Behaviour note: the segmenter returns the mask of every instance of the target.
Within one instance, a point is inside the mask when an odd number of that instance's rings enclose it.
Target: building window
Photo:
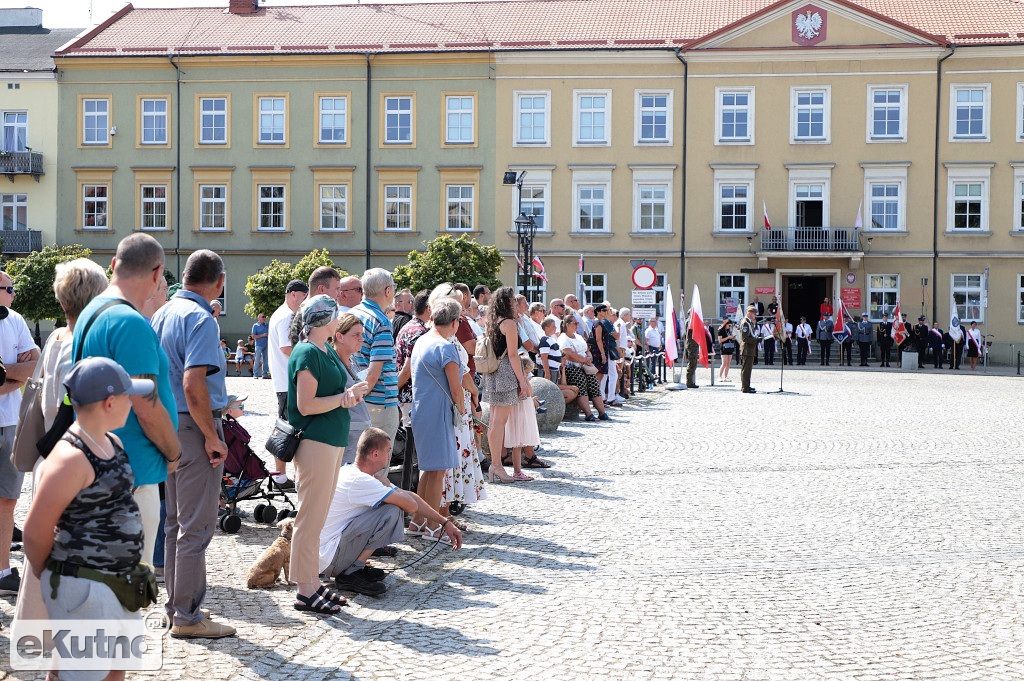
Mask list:
[[[320,229],[326,231],[347,231],[347,185],[320,185]]]
[[[141,230],[167,230],[167,185],[141,185]]]
[[[988,103],[990,87],[986,84],[969,86],[959,85],[952,86],[951,107],[951,141],[978,140],[984,141],[988,139]]]
[[[610,128],[610,113],[609,109],[610,93],[606,92],[576,92],[575,96],[576,112],[575,120],[576,136],[575,134],[576,143],[584,145],[609,143],[608,132]]]
[[[168,141],[167,133],[168,123],[168,101],[164,99],[141,99],[141,106],[141,145],[166,145]]]
[[[870,183],[871,198],[870,207],[871,229],[884,230],[894,230],[899,229],[900,221],[900,185],[895,183]]]
[[[83,219],[82,224],[84,229],[108,230],[108,207],[109,189],[108,185],[84,185],[82,189],[83,195]]]
[[[384,230],[389,231],[410,231],[412,227],[412,185],[385,185],[384,205],[385,209],[385,223]]]
[[[258,144],[284,145],[286,141],[286,97],[258,97]]]
[[[220,316],[226,316],[228,312],[226,302],[226,287],[227,275],[225,272],[225,282],[219,297],[218,296],[215,300],[220,303],[221,309]],[[234,352],[235,347],[231,347],[232,352]]]
[[[721,319],[728,317],[735,319],[742,316],[746,306],[747,284],[746,275],[740,274],[722,274],[718,275],[717,297],[718,303],[717,316]]]
[[[549,122],[547,113],[549,97],[549,93],[516,93],[515,97],[516,119],[516,143],[525,145],[548,144],[548,138]]]
[[[83,104],[83,145],[107,145],[109,141],[109,134],[110,124],[109,117],[110,101],[106,99],[84,99]]]
[[[402,96],[404,97],[385,97],[385,144],[412,144],[412,97]]]
[[[200,185],[199,189],[200,199],[200,231],[227,231],[227,185]]]
[[[719,229],[724,231],[733,230],[750,230],[749,217],[749,206],[750,196],[749,185],[745,184],[719,184],[720,201],[719,216],[720,220]]]
[[[982,198],[983,186],[982,182],[959,182],[954,184],[953,229],[981,229],[983,224],[983,202]]]
[[[547,193],[546,185],[524,185],[522,189],[522,196],[520,205],[522,212],[528,216],[532,215],[538,231],[548,231],[550,228],[546,219],[547,210],[546,205],[547,201],[546,197]]]
[[[812,142],[825,143],[829,141],[830,129],[830,92],[829,88],[807,89],[793,88],[792,93],[791,142]]]
[[[474,227],[474,216],[473,212],[474,202],[474,185],[446,185],[446,228],[450,231],[472,231]]]
[[[23,231],[28,229],[27,218],[27,194],[0,194],[0,216],[2,216],[2,229],[5,231]]]
[[[258,185],[258,231],[286,231],[286,187],[282,185]]]
[[[951,294],[955,303],[957,312],[961,322],[967,324],[973,321],[984,323],[984,309],[981,304],[983,293],[982,280],[983,274],[952,274]]]
[[[319,142],[323,144],[347,144],[347,97],[335,97],[321,96],[319,100]]]
[[[868,86],[868,141],[902,140],[905,136],[906,104],[906,86]]]
[[[532,281],[527,282],[524,271],[519,269],[517,275],[517,291],[523,291],[523,294],[529,303],[538,302],[545,303],[547,299],[546,288],[546,282],[535,275],[531,277]]]
[[[637,144],[670,144],[671,122],[671,93],[661,93],[637,92]]]
[[[595,305],[604,302],[607,298],[607,278],[605,273],[578,273],[578,289],[582,292],[581,305]]]
[[[606,186],[600,185],[578,185],[577,190],[578,203],[577,224],[577,231],[585,232],[600,231],[606,230],[605,218],[606,214]]]
[[[717,89],[717,108],[716,117],[718,134],[717,141],[721,143],[753,143],[753,104],[754,92],[753,88],[745,88],[740,90]]]
[[[1014,231],[1024,231],[1024,174],[1018,170],[1015,174],[1015,216],[1013,228]]]
[[[891,163],[870,164],[862,163],[864,170],[864,194],[863,203],[867,208],[867,230],[891,231],[906,232],[906,192],[908,163],[895,164]]]
[[[947,232],[967,231],[989,233],[989,204],[991,164],[983,164],[973,167],[958,163],[947,163]]]
[[[199,140],[200,144],[223,145],[227,143],[227,106],[227,98],[201,98],[199,103],[200,115],[200,135]]]
[[[27,140],[28,112],[3,112],[3,121],[2,138],[0,138],[0,150],[11,152],[22,152],[26,150],[27,144]]]
[[[445,113],[446,129],[445,138],[446,144],[472,144],[474,140],[474,96],[455,96],[445,96]]]
[[[1024,275],[1018,275],[1018,290],[1017,299],[1018,323],[1024,323]]]
[[[666,219],[668,186],[664,185],[639,185],[637,190],[638,198],[638,225],[639,231],[667,231]]]
[[[900,278],[898,274],[880,274],[878,275],[869,275],[868,280],[869,312],[869,319],[876,322],[881,320],[883,313],[892,316],[899,297],[900,287]]]

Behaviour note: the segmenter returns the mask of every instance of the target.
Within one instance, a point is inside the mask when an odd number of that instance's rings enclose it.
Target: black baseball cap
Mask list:
[[[299,292],[308,293],[308,286],[303,281],[296,279],[292,279],[287,285],[286,290],[286,294],[293,292]]]

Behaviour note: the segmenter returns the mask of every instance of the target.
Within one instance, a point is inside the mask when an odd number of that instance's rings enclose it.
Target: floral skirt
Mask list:
[[[442,506],[456,501],[465,504],[470,504],[486,498],[483,475],[480,463],[480,451],[476,444],[471,414],[466,414],[456,428],[456,444],[459,460],[459,466],[453,469],[448,469],[445,474],[442,491]],[[465,390],[465,404],[470,404],[471,396]]]

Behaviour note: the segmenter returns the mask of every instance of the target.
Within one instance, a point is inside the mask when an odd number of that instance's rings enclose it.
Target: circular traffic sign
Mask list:
[[[632,280],[635,287],[639,289],[650,289],[655,285],[657,277],[655,270],[651,267],[647,265],[640,265],[634,269],[632,276]]]

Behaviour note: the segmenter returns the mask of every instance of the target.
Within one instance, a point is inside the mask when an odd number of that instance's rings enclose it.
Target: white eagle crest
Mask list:
[[[798,15],[795,19],[795,25],[799,35],[805,39],[810,40],[818,36],[823,23],[821,15],[817,12],[812,13],[809,9],[805,14]]]

